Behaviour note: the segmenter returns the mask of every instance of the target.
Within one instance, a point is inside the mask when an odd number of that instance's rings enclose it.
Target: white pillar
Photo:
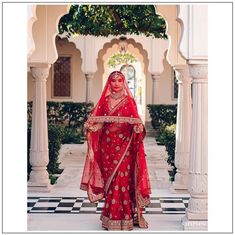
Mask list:
[[[159,86],[160,74],[152,74],[152,78],[153,82],[152,87],[152,104],[156,104],[159,103]]]
[[[28,191],[41,191],[46,192],[50,191],[51,187],[49,177],[47,170],[47,166],[49,162],[48,145],[48,134],[47,121],[46,98],[46,80],[49,74],[49,66],[45,67],[35,67],[31,68],[33,78],[33,100],[32,123],[31,139],[30,154],[30,163],[32,167],[32,170],[30,174],[30,178],[28,182]]]
[[[189,66],[190,74],[193,79],[193,98],[192,121],[190,152],[189,177],[189,188],[190,196],[188,207],[186,210],[186,216],[182,219],[183,225],[185,230],[207,230],[208,210],[208,141],[208,85],[208,79],[207,72],[208,68],[207,64],[194,64]]]
[[[191,79],[189,75],[188,65],[180,65],[174,67],[176,72],[176,76],[178,81],[178,96],[177,113],[176,136],[175,162],[175,165],[177,169],[177,172],[175,176],[175,180],[173,184],[174,189],[188,189],[188,182],[189,160],[190,143],[191,125],[192,112],[191,89]]]
[[[91,81],[93,77],[94,74],[90,73],[89,74],[85,74],[86,82],[86,102],[90,102],[91,100]]]

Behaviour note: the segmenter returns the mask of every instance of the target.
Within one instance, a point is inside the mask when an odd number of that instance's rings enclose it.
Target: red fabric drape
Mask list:
[[[81,184],[81,189],[86,190],[90,201],[94,202],[105,197],[109,200],[108,193],[116,190],[118,184],[122,181],[122,190],[134,186],[130,190],[130,200],[134,203],[135,207],[142,207],[150,204],[150,196],[151,190],[144,149],[143,140],[145,136],[145,130],[143,127],[143,132],[139,133],[135,131],[135,126],[139,126],[142,122],[138,113],[135,101],[129,89],[126,81],[123,75],[119,72],[115,71],[109,77],[103,91],[100,99],[95,107],[92,111],[86,123],[86,126],[98,124],[103,126],[96,131],[92,132],[87,130],[86,132],[88,145],[87,154]],[[123,76],[124,82],[124,98],[113,108],[111,108],[109,96],[111,91],[110,84],[110,79],[115,73]],[[126,196],[120,191],[116,197]],[[103,210],[104,214],[109,212]]]

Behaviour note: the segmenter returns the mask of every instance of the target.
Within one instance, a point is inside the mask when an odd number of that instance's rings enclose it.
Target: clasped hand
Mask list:
[[[102,128],[102,124],[100,123],[95,123],[97,124],[92,123],[88,123],[86,126],[87,130],[93,132],[95,132]]]

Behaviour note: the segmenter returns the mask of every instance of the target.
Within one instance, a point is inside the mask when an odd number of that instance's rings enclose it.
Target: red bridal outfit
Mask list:
[[[132,230],[134,225],[146,228],[148,225],[142,215],[142,208],[150,203],[150,195],[151,191],[144,150],[143,140],[145,136],[145,130],[141,120],[138,114],[137,107],[133,97],[127,85],[124,75],[118,71],[111,73],[99,101],[91,113],[86,123],[88,148],[81,184],[81,189],[86,190],[90,201],[95,202],[105,197],[105,201],[101,216],[102,226],[109,230]],[[121,76],[123,79],[123,88],[119,102],[112,108],[111,101],[112,92],[110,83],[112,76]]]

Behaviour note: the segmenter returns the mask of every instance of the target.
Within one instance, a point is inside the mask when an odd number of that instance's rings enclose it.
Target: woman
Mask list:
[[[120,71],[115,71],[110,74],[100,99],[95,107],[92,111],[85,125],[87,135],[88,149],[81,184],[81,189],[86,190],[90,201],[95,202],[105,197],[105,201],[101,216],[102,226],[109,230],[132,230],[134,224],[142,228],[147,228],[148,224],[142,214],[142,208],[150,203],[150,185],[145,156],[143,142],[145,135],[145,129],[138,114],[136,104],[125,79],[124,75]]]

